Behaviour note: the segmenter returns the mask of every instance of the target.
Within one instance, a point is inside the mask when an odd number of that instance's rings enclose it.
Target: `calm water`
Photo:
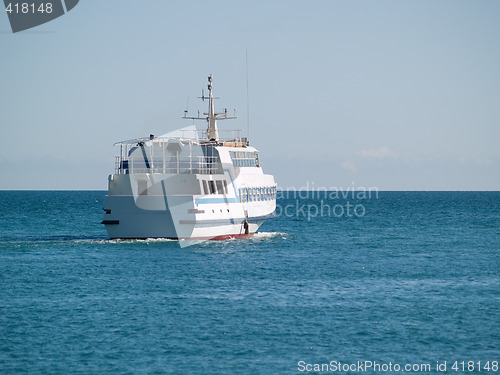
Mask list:
[[[282,216],[263,225],[262,232],[251,239],[209,242],[181,249],[176,241],[108,241],[100,224],[104,192],[4,192],[0,194],[0,374],[292,374],[303,373],[306,365],[340,362],[374,361],[380,364],[432,364],[432,370],[418,373],[436,373],[436,361],[447,362],[447,374],[472,373],[450,369],[454,361],[476,361],[475,373],[498,373],[477,368],[477,362],[500,361],[500,192],[381,192],[370,199],[319,197],[279,199]],[[347,215],[347,205],[357,206],[356,214]],[[382,370],[370,373],[390,373]]]

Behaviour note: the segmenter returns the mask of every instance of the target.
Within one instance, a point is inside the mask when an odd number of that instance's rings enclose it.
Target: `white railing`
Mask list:
[[[167,160],[154,158],[150,160],[138,157],[115,156],[115,174],[140,174],[151,173],[156,174],[160,173],[177,174],[218,174],[223,173],[221,164],[218,156],[206,157],[208,156],[194,156],[177,160]]]
[[[116,142],[115,145],[125,146],[128,145],[135,145],[141,142],[146,143],[151,141],[155,142],[165,142],[169,140],[175,140],[187,143],[191,142],[197,144],[211,143],[208,138],[208,134],[207,130],[193,129],[181,129],[176,132],[180,132],[180,136],[174,136],[162,137],[160,136],[152,138],[149,137],[139,138]],[[246,144],[247,138],[241,136],[242,129],[218,129],[219,137],[218,142],[242,142]]]
[[[241,135],[242,129],[218,129],[219,137],[218,142],[246,142],[246,138],[242,138]],[[201,141],[208,140],[208,131],[206,130],[192,129],[194,130],[188,129],[183,129],[179,131],[181,131],[183,139],[195,139]]]
[[[246,138],[240,138],[241,130],[219,130],[220,134],[229,134],[229,137],[221,137],[215,142],[209,141],[206,137],[208,131],[195,129],[180,129],[179,137],[154,137],[129,140],[116,143],[120,148],[120,152],[115,161],[115,174],[160,173],[187,174],[218,174],[223,173],[218,153],[215,147],[219,145],[243,146],[246,142]]]

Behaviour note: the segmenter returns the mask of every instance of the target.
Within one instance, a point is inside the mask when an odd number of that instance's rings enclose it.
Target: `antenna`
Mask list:
[[[209,101],[209,107],[207,112],[203,113],[204,117],[200,117],[200,113],[198,109],[198,117],[187,117],[187,111],[185,111],[184,119],[203,120],[207,121],[207,134],[210,141],[218,142],[219,138],[217,124],[217,120],[223,120],[236,118],[236,116],[232,117],[228,117],[227,108],[224,108],[224,112],[216,112],[214,109],[214,99],[220,99],[213,96],[212,89],[212,85],[213,77],[211,74],[208,78],[208,83],[207,87],[209,92],[208,96],[204,96],[204,90],[202,90],[202,96],[199,98],[203,100],[208,99]]]
[[[250,135],[250,119],[249,100],[249,87],[248,68],[248,47],[246,50],[246,90],[247,118],[247,144],[249,143]]]
[[[188,95],[187,99],[186,110],[184,112],[184,117],[186,117],[188,113],[189,109],[189,101],[190,97]]]

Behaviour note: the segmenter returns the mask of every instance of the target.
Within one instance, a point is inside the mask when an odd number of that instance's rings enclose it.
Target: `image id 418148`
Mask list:
[[[8,16],[12,31],[14,33],[36,27],[53,20],[63,15],[67,12],[72,9],[78,4],[79,0],[52,0],[48,1],[38,0],[4,0],[5,10]]]

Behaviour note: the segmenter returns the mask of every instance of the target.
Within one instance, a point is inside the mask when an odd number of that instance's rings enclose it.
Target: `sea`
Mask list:
[[[296,192],[278,195],[277,219],[267,221],[253,238],[205,242],[183,247],[175,240],[109,240],[102,224],[104,191],[0,191],[0,374],[390,374],[498,374],[500,357],[500,192],[372,192],[340,194],[336,192]]]

